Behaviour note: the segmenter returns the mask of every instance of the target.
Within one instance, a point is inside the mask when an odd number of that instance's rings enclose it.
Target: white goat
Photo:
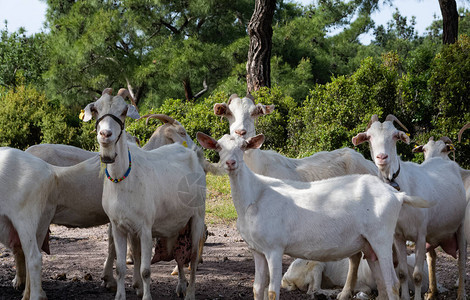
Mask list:
[[[416,263],[413,275],[415,286],[415,299],[421,299],[422,268],[427,247],[429,251],[428,259],[430,290],[428,297],[432,298],[436,296],[438,292],[435,274],[435,266],[436,254],[433,248],[440,246],[448,253],[455,257],[458,248],[459,281],[458,299],[465,299],[465,271],[466,247],[462,225],[466,205],[465,192],[458,165],[452,161],[438,157],[430,159],[421,164],[409,162],[402,162],[396,151],[396,142],[401,141],[409,143],[410,139],[404,132],[396,129],[393,124],[393,120],[403,126],[394,115],[387,116],[386,121],[382,123],[378,121],[378,117],[374,114],[366,132],[360,133],[354,137],[352,141],[355,146],[365,142],[369,142],[372,157],[379,170],[379,177],[393,186],[410,195],[417,196],[437,204],[429,209],[423,209],[407,207],[401,211],[396,230],[396,248],[399,261],[398,270],[401,283],[402,299],[409,299],[408,288],[406,258],[406,239],[416,242]]]
[[[55,204],[49,200],[51,193],[56,189],[57,181],[54,169],[44,161],[22,151],[10,148],[0,148],[0,197],[0,242],[12,249],[15,255],[22,251],[26,254],[23,258],[26,264],[26,287],[22,299],[47,299],[41,284],[42,257],[40,251],[40,247],[45,239],[48,227],[55,210]]]
[[[244,159],[248,167],[254,172],[258,174],[281,179],[287,179],[301,181],[312,181],[350,174],[377,174],[377,169],[371,161],[367,160],[359,153],[349,148],[343,148],[328,152],[326,151],[316,153],[312,156],[300,159],[287,158],[273,151],[265,151],[257,149],[253,149],[245,152]],[[230,123],[230,135],[238,135],[245,138],[251,137],[256,134],[255,127],[255,122],[258,117],[272,113],[274,109],[274,105],[255,104],[251,94],[242,99],[235,94],[233,94],[227,103],[217,103],[213,106],[215,115],[226,117]]]
[[[83,121],[89,121],[93,116],[96,120],[97,138],[100,145],[100,156],[103,163],[107,164],[106,171],[109,180],[105,180],[103,188],[103,207],[111,222],[117,255],[117,288],[116,299],[125,299],[124,278],[125,274],[126,238],[128,234],[133,237],[132,245],[134,257],[134,285],[137,289],[137,294],[142,295],[144,299],[151,299],[150,290],[150,264],[152,249],[152,236],[164,237],[168,239],[167,249],[172,249],[181,230],[189,225],[191,242],[190,257],[191,269],[189,287],[186,286],[186,279],[182,270],[184,262],[178,260],[179,274],[179,281],[176,294],[186,294],[186,299],[195,299],[194,283],[197,260],[198,244],[203,237],[205,206],[205,173],[203,168],[204,160],[194,151],[177,144],[167,145],[151,151],[146,151],[127,143],[124,133],[124,122],[126,115],[138,119],[138,114],[133,106],[127,105],[120,95],[113,97],[105,92],[101,98],[86,106]]]
[[[267,282],[269,281],[268,298],[272,300],[279,299],[280,286],[282,275],[282,257],[284,253],[293,257],[326,261],[349,257],[352,265],[358,265],[363,250],[382,287],[378,289],[384,298],[398,299],[398,281],[393,267],[392,254],[393,236],[398,216],[403,202],[426,207],[430,203],[397,192],[373,175],[351,175],[314,182],[299,182],[277,179],[255,174],[246,165],[243,160],[243,150],[258,149],[264,140],[264,135],[258,135],[245,141],[242,137],[226,135],[218,141],[204,134],[199,132],[197,138],[200,144],[205,148],[218,151],[221,162],[229,174],[233,201],[237,212],[237,229],[251,250],[255,261],[254,299],[263,299]],[[348,282],[338,298],[345,299],[350,298],[355,282]]]
[[[281,287],[285,288],[290,291],[298,289],[312,295],[316,292],[326,295],[330,294],[333,295],[338,292],[335,290],[329,291],[323,290],[344,286],[346,282],[349,263],[348,259],[344,259],[337,261],[324,262],[316,261],[312,261],[301,259],[295,259],[291,264],[282,279]],[[365,293],[370,296],[372,290],[377,290],[377,286],[373,277],[372,272],[368,264],[361,262],[358,269],[357,281],[354,291]],[[407,259],[409,278],[412,278],[413,269],[415,264],[415,254],[409,254]],[[423,278],[422,293],[426,292],[428,288],[428,280],[426,276]],[[428,275],[426,262],[423,266],[424,273]],[[408,283],[414,285],[412,281]]]
[[[147,125],[150,118],[157,118],[165,124],[157,128],[154,132],[149,140],[141,149],[148,150],[152,150],[164,145],[175,143],[182,144],[190,148],[194,146],[194,142],[192,140],[188,135],[184,127],[176,120],[166,115],[162,114],[151,114],[140,117],[142,118],[146,118],[146,123]]]
[[[41,144],[27,148],[27,152],[53,165],[60,166],[72,166],[85,161],[83,173],[73,173],[69,184],[62,186],[71,191],[62,199],[58,199],[59,204],[52,220],[52,224],[82,228],[93,227],[109,223],[108,217],[104,211],[101,202],[103,187],[103,182],[100,178],[100,171],[99,154],[81,149],[73,146],[56,144]],[[195,144],[179,122],[166,115],[147,115],[142,118],[156,118],[165,123],[155,130],[144,149],[151,150],[167,144],[176,142],[190,146]],[[109,289],[116,289],[116,283],[113,277],[113,263],[116,256],[111,230],[108,233],[108,254],[102,276],[105,286]],[[16,275],[12,285],[17,288],[25,284],[26,277],[23,251],[15,251]],[[126,132],[128,139],[132,142],[137,141]],[[111,92],[110,89],[104,92]]]

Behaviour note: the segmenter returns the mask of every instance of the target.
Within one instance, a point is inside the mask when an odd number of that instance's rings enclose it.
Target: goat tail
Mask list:
[[[406,204],[410,205],[414,207],[421,208],[428,208],[433,206],[436,204],[433,202],[431,202],[420,197],[416,196],[410,196],[404,193],[400,193],[402,194],[402,199],[404,204]]]

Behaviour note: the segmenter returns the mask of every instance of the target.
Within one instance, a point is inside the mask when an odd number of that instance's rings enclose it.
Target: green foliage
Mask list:
[[[264,88],[253,94],[256,103],[261,103],[265,105],[275,104],[275,108],[274,112],[268,115],[260,117],[257,121],[256,127],[257,133],[263,133],[266,138],[262,149],[271,149],[283,153],[292,153],[292,149],[290,149],[289,145],[286,141],[289,134],[289,120],[292,115],[296,115],[297,109],[297,105],[293,98],[285,94],[280,88],[276,86],[270,89]]]
[[[296,130],[297,134],[293,137],[296,139],[301,156],[310,155],[321,150],[332,150],[343,147],[351,147],[351,138],[356,134],[364,130],[372,114],[384,115],[395,112],[397,81],[398,74],[396,70],[388,67],[379,61],[369,58],[364,60],[360,68],[351,76],[339,76],[330,83],[323,85],[316,85],[311,91],[302,108],[297,127],[305,127],[304,131]]]
[[[56,108],[48,103],[44,94],[36,90],[33,86],[18,85],[14,90],[2,90],[0,97],[1,104],[0,109],[0,145],[24,149],[32,145],[38,144],[42,142],[51,143],[76,144],[82,144],[83,141],[77,136],[81,132],[76,128],[71,127],[66,121],[69,112],[62,107]]]
[[[429,81],[429,88],[432,101],[431,106],[435,112],[431,123],[436,130],[442,135],[447,135],[453,139],[455,139],[460,128],[465,124],[470,121],[470,37],[466,35],[461,35],[457,43],[450,45],[446,45],[439,54],[435,57],[431,70],[431,77]],[[470,166],[470,158],[469,139],[467,138],[462,143],[458,153],[459,161],[462,165]]]
[[[65,5],[58,1],[49,0],[48,20],[51,32],[48,42],[51,48],[51,66],[46,74],[48,96],[68,105],[75,103],[81,105],[104,88],[110,86],[116,88],[132,86],[136,101],[149,108],[161,105],[166,98],[185,98],[192,100],[193,95],[203,89],[203,83],[205,79],[210,93],[231,71],[230,54],[224,51],[231,43],[246,35],[246,26],[254,5],[249,1],[216,2],[209,0],[179,1],[146,1],[142,0],[120,1],[74,1]]]
[[[8,26],[0,31],[0,86],[9,87],[15,87],[18,77],[24,77],[24,81],[30,84],[44,84],[41,77],[43,72],[47,69],[48,61],[47,49],[45,42],[45,34],[41,33],[30,36],[27,36],[25,30],[21,28],[18,32],[8,33]]]

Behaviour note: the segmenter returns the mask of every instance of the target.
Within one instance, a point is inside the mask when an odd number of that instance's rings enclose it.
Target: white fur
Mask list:
[[[335,294],[336,290],[328,291],[323,289],[331,289],[344,286],[346,282],[349,263],[349,259],[344,259],[337,261],[324,262],[316,261],[312,261],[301,259],[296,259],[291,264],[282,279],[281,287],[285,288],[288,290],[294,290],[298,289],[309,294],[319,293],[320,294]],[[371,270],[367,263],[361,262],[358,269],[357,281],[354,292],[362,292],[370,296],[372,290],[378,290]],[[407,259],[409,274],[409,282],[411,279],[415,262],[415,258],[414,254],[409,254]],[[427,266],[424,262],[423,269],[426,276],[423,278],[422,293],[426,292],[428,288]],[[414,285],[411,281],[409,285]]]
[[[132,164],[131,174],[118,184],[105,179],[103,187],[103,207],[111,222],[117,255],[117,290],[116,299],[125,299],[124,278],[125,274],[126,238],[128,234],[134,238],[131,244],[134,256],[134,282],[138,295],[143,294],[143,299],[150,299],[150,262],[152,251],[152,236],[165,237],[171,242],[175,242],[179,232],[191,220],[192,251],[190,280],[187,289],[182,264],[179,268],[180,279],[176,292],[186,294],[186,299],[195,299],[194,285],[198,245],[203,236],[205,207],[205,174],[202,160],[195,151],[176,144],[161,147],[151,151],[146,151],[127,143],[123,133],[118,141],[121,129],[117,122],[110,117],[106,117],[97,124],[97,136],[100,147],[100,157],[107,165],[108,172],[112,178],[120,178],[129,167],[128,148],[131,154]],[[105,94],[99,100],[86,106],[90,108],[85,110],[85,120],[91,119],[90,113],[97,119],[105,114],[112,114],[124,121],[127,106],[122,97]],[[192,178],[204,178],[198,185],[185,181]],[[181,184],[187,184],[187,190],[181,190]]]
[[[380,122],[375,120],[370,126],[366,132],[358,134],[352,141],[356,145],[366,141],[370,142],[371,155],[379,169],[379,178],[390,180],[400,165],[400,172],[395,181],[400,187],[402,191],[414,196],[418,196],[435,204],[432,208],[426,209],[411,207],[406,207],[401,211],[396,230],[396,243],[399,262],[398,270],[400,277],[402,291],[408,291],[406,256],[406,248],[405,241],[410,240],[416,242],[416,263],[413,275],[415,283],[415,298],[421,298],[421,280],[423,276],[422,268],[425,257],[427,243],[434,247],[447,240],[456,237],[459,250],[459,274],[460,278],[459,299],[465,299],[464,279],[465,273],[466,248],[463,236],[462,224],[466,205],[465,192],[460,173],[460,168],[456,163],[447,159],[437,158],[430,158],[422,164],[401,161],[396,151],[396,141],[400,140],[409,143],[409,137],[403,132],[396,129],[391,121]],[[438,291],[435,282],[435,250],[430,250],[428,261],[430,277],[430,293],[435,295]],[[409,293],[402,293],[402,299],[409,299]]]
[[[109,223],[108,217],[104,211],[102,205],[103,182],[100,172],[99,154],[81,149],[73,146],[57,144],[41,144],[27,148],[27,152],[53,165],[60,166],[72,166],[85,161],[81,168],[82,172],[74,172],[69,175],[67,184],[62,185],[62,188],[69,192],[66,197],[58,200],[59,204],[51,223],[71,227],[85,228],[97,226]],[[178,121],[172,123],[165,123],[157,128],[143,149],[150,150],[176,142],[182,144],[193,145],[195,144]],[[113,264],[116,257],[111,229],[108,232],[108,254],[102,276],[105,286],[110,289],[116,289],[116,283],[113,277]],[[24,258],[19,257],[16,261],[16,274],[13,285],[18,288],[25,283],[25,272]],[[127,137],[129,142],[135,143],[136,139],[126,132]]]
[[[28,277],[23,299],[47,299],[41,284],[42,257],[39,249],[46,235],[49,223],[55,211],[55,203],[51,201],[51,195],[56,188],[57,180],[54,168],[38,158],[19,150],[10,148],[0,148],[0,200],[0,242],[11,248],[10,237],[13,230],[17,231],[22,246],[12,248],[15,257],[24,251],[22,263],[27,265],[24,277]]]
[[[393,267],[392,256],[393,236],[398,216],[403,202],[411,203],[415,205],[428,205],[424,201],[396,192],[377,177],[370,175],[351,175],[313,182],[301,182],[282,180],[255,174],[243,162],[243,150],[259,148],[261,136],[252,137],[246,141],[239,137],[226,135],[218,141],[198,132],[197,139],[205,148],[218,150],[221,161],[229,175],[233,200],[237,213],[237,229],[252,251],[255,262],[255,276],[254,287],[255,299],[263,299],[263,295],[268,282],[269,299],[279,299],[279,295],[282,273],[281,263],[283,254],[306,259],[328,261],[349,257],[357,262],[358,255],[362,250],[369,259],[376,253],[378,261],[368,260],[382,284],[382,296],[391,299],[398,299],[398,281]],[[339,299],[348,299],[351,295],[352,289],[351,284],[346,284]]]
[[[281,179],[287,179],[299,181],[312,181],[350,174],[377,174],[377,169],[371,161],[367,160],[359,153],[349,148],[342,148],[330,152],[324,151],[302,159],[296,159],[285,157],[274,151],[265,151],[258,149],[247,150],[244,154],[244,160],[248,167],[254,172],[258,174]],[[228,104],[224,103],[218,103],[214,105],[214,112],[218,115],[226,117],[230,123],[230,135],[239,135],[246,138],[256,135],[255,122],[258,117],[272,113],[274,109],[274,105],[267,105],[259,104],[255,105],[253,100],[250,97],[240,98],[235,94],[231,96]]]

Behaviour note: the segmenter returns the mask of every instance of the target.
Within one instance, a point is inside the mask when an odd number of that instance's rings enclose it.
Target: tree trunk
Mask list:
[[[459,17],[457,9],[456,0],[439,0],[439,3],[443,19],[443,44],[452,44],[456,42],[458,37],[458,21]]]
[[[183,80],[183,84],[185,93],[186,101],[191,101],[193,98],[193,93],[191,88],[190,79],[188,77]]]
[[[272,38],[273,32],[272,27],[272,23],[276,2],[275,0],[255,0],[255,8],[248,27],[248,31],[250,38],[250,46],[248,54],[247,68],[247,92],[250,93],[259,89],[264,86],[271,87],[270,76],[270,61],[272,45]]]

